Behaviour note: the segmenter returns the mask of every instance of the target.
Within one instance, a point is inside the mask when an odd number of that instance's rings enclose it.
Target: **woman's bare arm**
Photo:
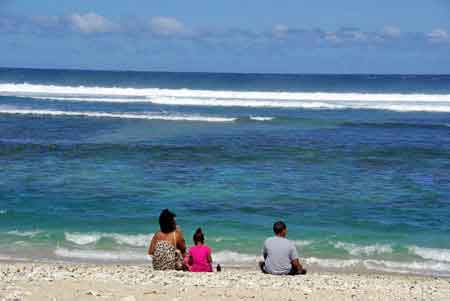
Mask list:
[[[149,247],[148,252],[149,255],[153,255],[155,250],[156,244],[157,239],[156,238],[158,234],[158,232],[156,233],[155,234],[152,239]]]
[[[177,235],[177,237],[176,248],[179,249],[183,257],[186,255],[186,245],[185,240],[182,233],[180,229],[178,228],[176,233]]]

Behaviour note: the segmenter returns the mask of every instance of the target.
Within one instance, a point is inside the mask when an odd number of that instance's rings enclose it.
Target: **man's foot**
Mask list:
[[[302,268],[299,270],[294,267],[292,267],[291,271],[287,274],[290,275],[294,276],[297,275],[305,275],[307,272],[307,270]]]

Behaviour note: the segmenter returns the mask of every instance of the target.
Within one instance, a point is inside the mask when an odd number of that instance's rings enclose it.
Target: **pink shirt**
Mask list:
[[[208,262],[208,255],[211,255],[211,250],[208,246],[204,245],[196,245],[198,246],[194,246],[189,249],[189,254],[193,259],[193,264],[188,268],[192,272],[212,272],[212,267],[211,263]]]

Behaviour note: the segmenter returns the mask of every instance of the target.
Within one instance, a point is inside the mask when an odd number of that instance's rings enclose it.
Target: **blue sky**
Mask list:
[[[446,0],[366,0],[327,1],[293,0],[274,1],[262,0],[193,1],[177,0],[134,0],[122,1],[100,0],[56,1],[0,0],[0,66],[48,68],[71,68],[94,69],[235,72],[321,73],[450,73],[450,1]]]

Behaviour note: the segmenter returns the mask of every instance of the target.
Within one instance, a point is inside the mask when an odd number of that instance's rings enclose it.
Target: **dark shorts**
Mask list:
[[[292,266],[290,271],[289,271],[287,275],[304,275],[308,272],[304,269],[298,270],[298,269],[293,266]],[[259,261],[259,266],[262,272],[266,274],[270,274],[270,273],[266,271],[265,267],[265,263],[266,262],[262,261],[260,263]]]

